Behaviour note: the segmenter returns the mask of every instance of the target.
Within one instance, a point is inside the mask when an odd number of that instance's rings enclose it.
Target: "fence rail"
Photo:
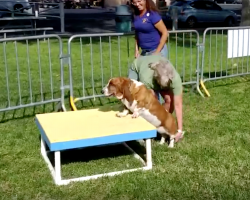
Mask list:
[[[249,67],[249,59],[250,47],[249,43],[250,33],[250,27],[234,27],[229,29],[227,28],[210,28],[206,29],[203,35],[203,42],[204,48],[202,60],[202,75],[201,79],[205,82],[205,81],[209,81],[227,78],[245,75],[250,74]]]
[[[62,39],[57,35],[48,35],[44,36],[38,36],[24,37],[0,39],[1,70],[0,75],[1,79],[0,84],[1,89],[0,100],[0,112],[12,110],[55,102],[63,103],[64,91],[60,90],[61,86],[63,86],[63,73],[61,65],[60,57],[62,53]],[[51,40],[56,41],[56,48],[52,48]]]
[[[134,58],[134,38],[129,35],[118,33],[111,34],[107,33],[108,34],[89,34],[75,35],[70,38],[68,42],[68,54],[71,55],[69,64],[70,86],[70,99],[71,105],[74,110],[77,110],[75,103],[81,100],[85,100],[102,97],[101,90],[110,78],[116,76],[127,76],[129,67],[131,62]],[[183,85],[197,85],[199,81],[198,65],[199,61],[199,52],[197,44],[199,43],[199,33],[194,30],[189,30],[187,31],[169,31],[170,36],[167,43],[168,51],[168,57],[175,65],[181,76],[183,81]]]
[[[1,88],[0,101],[0,112],[35,106],[50,103],[60,103],[61,108],[65,111],[65,92],[69,92],[71,106],[73,110],[77,110],[76,102],[82,100],[81,102],[85,102],[96,98],[102,97],[101,90],[110,78],[116,76],[127,76],[129,67],[134,58],[134,36],[130,34],[116,33],[96,34],[75,35],[64,41],[57,35],[47,35],[24,37],[0,39],[0,50],[1,60],[0,65],[1,69],[0,74],[1,79],[0,84]],[[205,91],[209,95],[204,85],[204,82],[249,74],[249,66],[248,68],[250,47],[249,42],[250,35],[249,31],[250,27],[239,27],[235,28],[210,28],[205,30],[202,41],[200,41],[200,37],[198,32],[194,30],[182,31],[170,31],[167,43],[168,51],[168,57],[174,65],[180,74],[184,86],[189,85],[196,88],[199,93],[204,96],[199,87],[201,85]]]
[[[80,100],[84,100],[94,98],[102,97],[101,88],[106,84],[110,77],[117,76],[127,76],[129,62],[131,55],[130,40],[129,36],[121,33],[110,34],[106,34],[84,35],[76,35],[71,37],[68,42],[68,52],[70,56],[69,68],[70,92],[70,100],[72,108],[76,110],[75,102]],[[75,98],[76,92],[77,89],[77,98]]]

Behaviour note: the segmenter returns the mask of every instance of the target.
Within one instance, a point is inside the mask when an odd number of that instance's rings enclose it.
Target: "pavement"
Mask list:
[[[91,8],[89,9],[64,9],[65,17],[65,29],[67,32],[76,33],[100,33],[115,32],[115,8]],[[55,18],[53,19],[52,16],[60,16],[60,10],[58,9],[52,9],[48,11],[45,11],[48,9],[41,9],[41,14],[52,17],[49,17],[51,24],[53,20],[54,21],[57,26],[55,28],[56,30],[60,30],[59,23],[58,19]],[[240,4],[219,4],[223,9],[227,9],[231,10],[235,12],[240,16],[241,14],[241,9],[242,5]],[[165,12],[160,13],[164,16]]]
[[[88,9],[64,9],[65,17],[65,32],[76,34],[80,33],[84,34],[89,33],[106,33],[115,32],[115,8],[92,8]],[[53,27],[56,33],[61,32],[60,15],[60,10],[55,8],[53,9],[49,8],[39,8],[39,14],[47,17],[47,20],[42,20],[37,22],[37,26],[42,27]],[[219,4],[222,8],[231,10],[235,11],[239,15],[241,15],[241,4]],[[32,14],[31,9],[26,12],[28,14]],[[162,14],[164,17],[164,10]]]

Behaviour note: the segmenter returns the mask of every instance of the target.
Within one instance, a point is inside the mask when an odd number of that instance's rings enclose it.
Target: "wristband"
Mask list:
[[[185,132],[179,129],[178,128],[178,133],[181,133],[182,135],[183,136]]]

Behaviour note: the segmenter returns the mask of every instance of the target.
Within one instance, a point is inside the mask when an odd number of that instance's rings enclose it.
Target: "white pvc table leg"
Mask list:
[[[46,146],[46,145],[42,137],[41,138],[41,152],[42,156],[44,159],[48,167],[55,182],[56,182],[56,174],[55,170],[50,161],[47,155]]]
[[[140,170],[148,170],[152,169],[152,158],[151,143],[151,139],[147,139],[146,142],[146,164],[144,161],[136,152],[125,143],[124,144],[134,155],[134,157],[140,160],[144,166],[139,168],[125,170],[112,172],[108,173],[94,175],[76,178],[64,180],[62,180],[61,173],[61,156],[60,151],[58,151],[54,152],[55,158],[55,167],[53,167],[47,155],[46,146],[44,141],[41,136],[41,153],[50,170],[52,176],[56,185],[66,185],[70,183],[70,182],[79,181],[84,181],[98,178],[108,176],[113,176],[119,174]]]
[[[150,169],[152,169],[152,156],[151,143],[151,139],[146,139],[146,157],[147,167]]]
[[[60,183],[61,179],[61,160],[60,151],[56,151],[55,153],[54,151],[55,159],[55,181],[58,185]]]

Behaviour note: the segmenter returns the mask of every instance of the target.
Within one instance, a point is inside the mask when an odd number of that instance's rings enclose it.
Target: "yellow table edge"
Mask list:
[[[59,142],[54,142],[50,141],[46,134],[46,132],[39,121],[38,116],[43,115],[58,114],[63,114],[66,112],[61,112],[59,113],[51,113],[37,114],[35,118],[35,121],[38,128],[40,132],[41,136],[48,146],[51,152],[52,151],[57,151],[69,149],[87,147],[94,146],[111,144],[115,143],[119,143],[128,141],[152,138],[156,137],[156,130],[153,126],[151,130],[147,130],[128,133],[118,134],[92,138],[83,139],[67,141]],[[91,109],[89,110],[94,110],[96,111],[98,109]],[[71,112],[79,112],[77,111],[68,111]]]

